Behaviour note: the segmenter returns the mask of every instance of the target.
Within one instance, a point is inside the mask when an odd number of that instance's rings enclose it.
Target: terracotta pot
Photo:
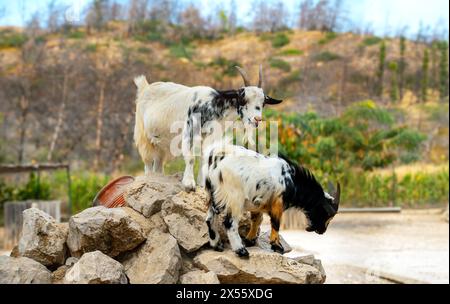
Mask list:
[[[93,206],[98,206],[102,205],[108,208],[112,208],[121,207],[126,204],[124,198],[123,194],[127,186],[134,181],[134,177],[130,176],[123,176],[113,180],[103,187],[97,194],[93,201]]]

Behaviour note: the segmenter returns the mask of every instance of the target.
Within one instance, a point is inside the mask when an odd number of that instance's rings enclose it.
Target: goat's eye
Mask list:
[[[257,110],[261,110],[261,107],[260,106],[256,106],[255,109]]]

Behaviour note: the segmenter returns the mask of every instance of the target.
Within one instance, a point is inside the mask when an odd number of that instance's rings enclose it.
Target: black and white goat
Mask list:
[[[259,72],[259,82],[257,86],[251,86],[244,70],[236,66],[244,81],[244,87],[237,90],[220,91],[204,86],[189,87],[171,82],[157,82],[149,84],[144,76],[135,77],[134,81],[137,87],[136,112],[134,139],[136,145],[145,165],[146,174],[150,173],[151,167],[154,172],[162,172],[164,162],[173,157],[169,152],[174,135],[173,126],[174,122],[183,122],[183,128],[181,141],[184,160],[186,165],[182,182],[187,191],[195,189],[195,183],[193,169],[195,157],[192,150],[193,146],[194,128],[198,128],[202,132],[211,128],[211,124],[219,122],[233,121],[240,117],[246,128],[257,127],[262,118],[262,112],[264,105],[278,104],[282,100],[277,100],[265,95],[262,89],[262,69],[260,65]],[[204,181],[200,173],[197,181]]]
[[[205,158],[209,162],[203,166],[206,188],[210,196],[209,205],[206,221],[208,227],[211,247],[219,251],[223,251],[223,244],[219,236],[218,229],[219,214],[223,213],[226,217],[223,221],[232,250],[242,257],[248,256],[248,252],[241,239],[238,232],[239,220],[244,211],[251,211],[251,227],[245,239],[245,245],[250,246],[255,244],[263,213],[268,213],[271,220],[271,228],[270,241],[272,250],[283,254],[284,250],[279,239],[280,220],[284,210],[291,208],[299,208],[305,214],[308,221],[307,231],[314,231],[319,234],[323,234],[327,229],[328,225],[338,211],[340,196],[340,185],[337,183],[337,189],[333,196],[324,191],[311,172],[307,169],[296,164],[284,157],[268,157],[240,146],[217,143],[205,149]]]

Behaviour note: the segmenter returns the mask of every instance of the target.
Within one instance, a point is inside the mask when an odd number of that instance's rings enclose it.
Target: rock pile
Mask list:
[[[199,187],[195,192],[187,193],[181,190],[181,185],[176,178],[157,176],[151,177],[139,177],[128,188],[124,196],[127,203],[127,207],[109,209],[102,206],[89,208],[71,217],[68,224],[59,224],[47,214],[35,208],[24,210],[23,235],[10,257],[0,257],[0,283],[124,284],[129,283],[167,284],[266,283],[324,283],[325,274],[319,260],[311,256],[292,259],[271,251],[267,232],[262,232],[255,247],[249,248],[250,259],[240,259],[227,247],[224,252],[216,252],[209,249],[207,228],[204,221],[207,207],[207,194]],[[240,224],[240,232],[243,237],[249,229],[249,217],[243,217]],[[285,250],[291,250],[288,244],[283,241]]]

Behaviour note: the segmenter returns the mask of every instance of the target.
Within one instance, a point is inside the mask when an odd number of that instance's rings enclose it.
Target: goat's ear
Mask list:
[[[246,105],[247,101],[245,97],[245,90],[246,89],[242,88],[238,90],[238,99],[237,99],[240,106]]]
[[[267,95],[265,95],[265,97],[264,104],[273,105],[279,104],[284,100],[281,100],[275,99]]]

